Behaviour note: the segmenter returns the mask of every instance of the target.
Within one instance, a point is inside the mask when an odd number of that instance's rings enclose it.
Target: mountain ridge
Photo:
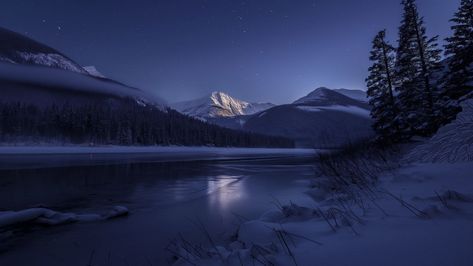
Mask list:
[[[226,117],[233,117],[245,115],[251,115],[275,106],[273,103],[251,103],[233,97],[226,93],[218,91],[214,91],[208,95],[199,99],[180,102],[169,105],[173,108],[182,113],[193,117],[197,117],[205,119],[207,118]]]
[[[244,115],[232,117],[218,117],[208,118],[207,122],[216,124],[220,126],[252,132],[263,133],[269,135],[290,138],[295,140],[298,147],[325,148],[335,148],[350,142],[354,142],[360,139],[372,136],[371,122],[369,105],[361,101],[354,99],[332,90],[323,87],[318,88],[292,103],[275,106],[252,115]]]
[[[66,70],[87,75],[87,71],[79,64],[54,48],[39,42],[28,37],[13,31],[0,27],[0,61],[17,64],[44,66]]]

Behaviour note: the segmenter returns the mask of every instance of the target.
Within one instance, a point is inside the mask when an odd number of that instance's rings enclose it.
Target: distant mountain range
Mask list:
[[[252,132],[266,132],[266,134],[289,137],[295,140],[297,145],[305,147],[328,148],[336,147],[365,138],[371,137],[373,134],[371,127],[370,110],[367,104],[358,100],[348,97],[336,91],[325,88],[319,88],[291,104],[277,106],[255,115],[249,117],[243,125],[243,129]]]
[[[290,104],[276,106],[270,103],[260,104],[254,104],[231,97],[227,94],[215,92],[208,96],[197,100],[182,102],[171,106],[177,110],[185,114],[225,127],[259,133],[286,137],[294,139],[299,146],[308,147],[334,147],[368,137],[372,135],[369,106],[366,102],[366,95],[364,91],[343,89],[332,90],[321,87]]]
[[[269,103],[253,103],[238,99],[222,92],[215,92],[199,99],[171,104],[170,107],[187,116],[197,118],[202,125],[192,124],[194,128],[206,127],[202,121],[231,129],[283,138],[275,138],[267,143],[284,143],[285,147],[289,143],[285,139],[293,139],[298,146],[323,148],[324,147],[335,147],[371,136],[371,121],[365,92],[357,90],[319,88],[290,104],[276,105]],[[160,99],[146,92],[106,78],[93,66],[83,67],[57,50],[14,32],[0,28],[0,86],[2,90],[2,100],[9,102],[18,101],[48,106],[52,104],[90,104],[109,105],[115,102],[119,105],[122,101],[132,99],[138,106],[155,107],[162,112],[169,112],[168,106]],[[190,125],[195,122],[181,118],[180,122]],[[166,121],[170,127],[180,127],[172,121]],[[208,140],[211,144],[212,140],[202,135],[200,141]],[[234,133],[221,131],[229,136]],[[263,139],[259,138],[257,143],[262,143]],[[184,134],[194,135],[190,131]]]
[[[94,67],[83,67],[57,50],[17,33],[0,28],[0,88],[1,92],[0,113],[8,113],[5,119],[0,119],[0,143],[35,141],[47,143],[61,141],[65,143],[127,145],[178,145],[199,146],[203,145],[227,147],[293,147],[295,143],[290,139],[234,130],[217,126],[189,117],[171,109],[159,98],[147,92],[107,78]],[[215,115],[247,114],[256,112],[259,106],[233,101],[221,94],[215,94],[212,106],[219,104],[220,109],[215,107]]]

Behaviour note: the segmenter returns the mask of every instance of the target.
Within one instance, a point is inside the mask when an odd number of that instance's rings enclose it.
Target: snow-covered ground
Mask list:
[[[440,129],[433,137],[432,139],[416,148],[407,156],[407,160],[413,161],[432,162],[448,162],[469,161],[473,161],[473,99],[464,101],[461,105],[462,111],[457,116],[456,120]]]
[[[402,168],[398,171],[381,176],[376,202],[380,209],[368,208],[364,211],[360,208],[351,207],[349,212],[353,211],[353,217],[349,218],[338,216],[337,220],[320,215],[317,208],[327,208],[334,203],[330,197],[317,203],[308,201],[294,202],[285,207],[267,212],[260,219],[243,223],[238,230],[237,239],[226,247],[217,247],[210,250],[210,257],[195,260],[196,256],[181,249],[182,258],[176,265],[187,265],[190,261],[199,265],[252,265],[253,261],[275,265],[437,265],[473,265],[473,255],[471,249],[473,242],[473,162],[450,164],[417,164]],[[339,212],[335,207],[330,207],[328,211]]]

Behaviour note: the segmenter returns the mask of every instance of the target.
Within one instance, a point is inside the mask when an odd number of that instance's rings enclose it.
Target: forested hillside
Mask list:
[[[288,139],[241,132],[208,124],[196,119],[190,118],[170,109],[162,111],[154,107],[141,105],[132,100],[125,100],[110,104],[103,104],[95,103],[80,105],[69,104],[42,106],[17,102],[0,103],[0,142],[16,143],[21,142],[52,142],[95,145],[99,144],[120,145],[160,145],[213,146],[224,147],[228,146],[237,147],[293,147],[293,141]]]

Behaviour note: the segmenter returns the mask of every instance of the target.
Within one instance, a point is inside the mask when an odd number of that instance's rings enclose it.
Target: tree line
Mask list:
[[[463,99],[472,95],[473,87],[473,0],[461,0],[460,7],[451,20],[452,36],[446,39],[446,44],[444,48],[444,59],[438,44],[438,36],[428,38],[424,19],[419,14],[415,0],[402,0],[403,15],[399,31],[397,48],[390,44],[386,37],[386,30],[380,31],[374,38],[370,55],[370,60],[372,64],[369,69],[369,75],[366,81],[368,89],[367,93],[371,107],[371,115],[374,120],[373,127],[381,142],[399,142],[407,140],[415,136],[429,136],[436,132],[438,128],[454,119],[460,110],[459,103]]]
[[[237,131],[209,124],[204,122],[181,114],[171,109],[162,110],[152,106],[143,106],[130,99],[106,103],[71,104],[67,103],[42,106],[30,103],[12,102],[0,103],[0,142],[37,141],[98,145],[102,144],[111,145],[175,145],[198,146],[237,147],[294,147],[293,141],[289,139]]]

